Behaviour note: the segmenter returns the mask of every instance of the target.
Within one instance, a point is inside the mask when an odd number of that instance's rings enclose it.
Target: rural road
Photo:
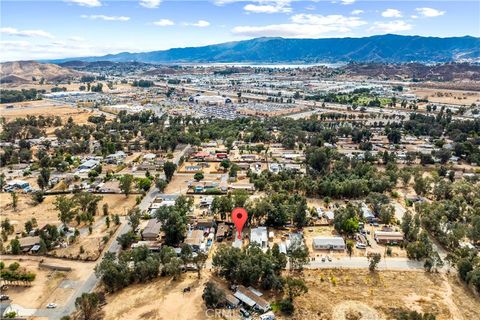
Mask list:
[[[343,268],[369,268],[369,260],[365,257],[343,257],[338,259],[334,259],[330,262],[327,260],[323,263],[320,258],[310,262],[305,268],[312,269],[320,269]],[[412,271],[416,270],[423,271],[424,269],[422,261],[410,260],[406,258],[386,258],[382,257],[382,258],[378,265],[378,270],[391,270]]]
[[[96,286],[99,280],[96,276],[94,270],[92,269],[88,277],[81,285],[76,288],[74,292],[68,300],[65,306],[60,306],[55,309],[37,309],[33,314],[34,316],[43,317],[48,317],[48,319],[59,319],[63,316],[71,314],[75,309],[75,302],[76,298],[80,296],[85,292],[91,292]],[[116,234],[112,238],[107,250],[102,254],[98,261],[102,258],[106,251],[107,252],[111,252],[118,253],[121,247],[116,240],[117,237],[129,231],[130,228],[126,219],[122,219],[121,224],[118,229]]]

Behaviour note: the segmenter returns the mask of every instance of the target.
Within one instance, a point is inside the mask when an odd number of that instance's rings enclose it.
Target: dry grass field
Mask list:
[[[306,294],[297,299],[295,303],[297,311],[293,319],[308,319],[339,320],[354,319],[361,320],[392,319],[393,312],[398,309],[413,310],[424,313],[428,312],[436,315],[438,320],[445,320],[449,319],[462,320],[475,319],[480,309],[480,300],[464,287],[454,275],[429,274],[421,271],[417,272],[383,271],[372,274],[367,270],[318,270],[316,271],[305,271],[304,278],[310,291]]]
[[[305,271],[304,276],[309,292],[295,300],[296,311],[292,317],[286,317],[276,311],[277,319],[320,320],[371,320],[394,319],[393,314],[399,310],[413,310],[424,313],[428,312],[436,315],[438,320],[466,320],[475,319],[480,309],[480,301],[453,276],[415,272],[385,271],[372,274],[367,270],[317,270]],[[225,283],[205,271],[199,281],[194,273],[185,274],[179,281],[162,278],[146,284],[134,285],[114,294],[107,296],[107,305],[103,308],[106,320],[141,319],[163,320],[218,319],[208,315],[201,297],[205,281],[212,279],[224,287]],[[280,297],[268,294],[265,298],[273,303]],[[239,319],[237,310],[232,313],[235,317],[227,317],[224,319]],[[191,286],[191,292],[183,294],[181,289]]]
[[[36,101],[32,101],[6,104],[0,104],[0,114],[7,121],[11,121],[17,118],[23,118],[27,116],[59,116],[64,124],[71,116],[75,123],[80,125],[88,123],[88,119],[91,115],[98,114],[98,112],[70,106],[66,105],[57,105],[45,100],[40,100]],[[47,135],[52,135],[56,128],[52,127],[46,129]],[[6,108],[7,105],[13,105],[13,108]],[[107,116],[108,119],[114,116]]]
[[[25,222],[32,218],[36,219],[39,227],[48,223],[53,224],[60,224],[58,217],[58,212],[54,206],[55,196],[46,196],[44,200],[41,204],[35,205],[32,204],[31,196],[28,194],[22,194],[18,193],[18,206],[16,210],[13,209],[11,205],[11,197],[9,193],[0,193],[0,219],[2,220],[8,218],[15,228],[16,232],[23,230]],[[108,203],[110,214],[117,214],[122,215],[126,214],[129,209],[135,205],[135,196],[131,195],[128,197],[118,194],[109,194],[107,195],[103,195],[103,199],[99,202],[98,207],[97,219],[103,219],[101,211],[104,203]]]
[[[202,295],[204,283],[210,278],[205,271],[202,277],[199,281],[195,273],[190,273],[183,275],[182,279],[175,281],[165,278],[160,278],[145,284],[133,285],[117,293],[107,296],[107,305],[102,309],[105,313],[105,320],[141,319],[148,320],[156,320],[207,319],[205,312],[205,307],[202,300]],[[191,292],[183,293],[183,288],[190,286]]]
[[[418,88],[412,91],[420,98],[424,98],[427,97],[429,102],[462,105],[470,106],[473,103],[479,104],[480,100],[480,92],[455,90],[437,89],[422,88]]]

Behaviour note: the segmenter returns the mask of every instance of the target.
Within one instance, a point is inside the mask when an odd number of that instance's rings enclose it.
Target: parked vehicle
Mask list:
[[[53,303],[49,303],[46,307],[48,309],[52,309],[57,307],[57,304]]]
[[[248,318],[250,317],[250,313],[246,310],[243,308],[241,308],[240,311],[240,313],[243,317]]]
[[[0,294],[0,301],[10,300],[8,299],[10,299],[8,295],[6,295],[2,294],[1,296]]]
[[[357,242],[355,246],[357,249],[366,249],[367,246],[365,244]]]

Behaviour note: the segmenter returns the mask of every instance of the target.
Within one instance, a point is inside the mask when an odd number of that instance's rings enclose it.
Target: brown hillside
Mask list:
[[[79,72],[53,64],[44,63],[40,63],[33,61],[17,61],[13,62],[0,63],[0,76],[1,82],[25,83],[32,82],[32,77],[35,77],[38,82],[42,78],[48,81],[59,81],[77,77],[81,75]]]

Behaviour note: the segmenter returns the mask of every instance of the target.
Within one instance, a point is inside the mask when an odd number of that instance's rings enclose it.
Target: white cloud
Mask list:
[[[385,9],[387,10],[383,11],[381,15],[384,17],[391,18],[398,18],[402,17],[402,12],[396,9]]]
[[[95,20],[114,21],[129,21],[130,19],[130,17],[124,16],[116,16],[98,15],[81,15],[82,18],[86,19]]]
[[[142,6],[146,8],[158,8],[162,1],[163,0],[140,0],[139,3]]]
[[[158,26],[173,26],[175,24],[172,20],[166,19],[161,19],[152,23],[155,25]]]
[[[85,41],[85,39],[81,37],[77,36],[71,36],[73,37],[69,37],[68,40],[70,41],[81,42]]]
[[[67,0],[67,2],[69,2],[77,4],[81,6],[92,7],[97,7],[102,6],[102,4],[100,0]]]
[[[188,26],[199,27],[206,27],[210,26],[210,22],[203,20],[198,20],[197,22],[191,23],[185,23],[184,25]]]
[[[424,17],[434,17],[441,16],[445,14],[445,11],[441,11],[433,8],[424,7],[422,8],[416,8],[417,13]]]
[[[356,0],[341,0],[341,3],[345,5],[349,5],[354,3]]]
[[[38,43],[26,41],[0,41],[0,61],[7,61],[30,60],[51,59],[69,57],[95,56],[99,55],[110,54],[127,51],[138,51],[138,47],[131,45],[126,45],[122,43],[121,45],[111,45],[107,44],[101,45],[84,42],[75,41],[73,39],[69,40]]]
[[[220,6],[233,3],[246,2],[250,2],[244,6],[244,10],[248,13],[265,13],[269,14],[274,13],[288,13],[292,12],[291,3],[296,0],[213,0],[214,4]],[[308,10],[312,10],[311,6],[306,8]]]
[[[3,28],[0,28],[0,33],[13,36],[32,37],[36,37],[53,38],[53,36],[49,33],[43,30],[19,30],[15,28],[7,27]]]
[[[372,28],[370,28],[370,31],[378,31],[384,33],[392,33],[411,30],[413,26],[409,24],[402,20],[394,20],[396,21],[382,22],[375,22]]]
[[[290,7],[289,3],[281,2],[276,2],[278,3],[266,4],[248,4],[244,6],[244,10],[248,12],[255,13],[288,13],[292,11],[291,7]]]
[[[364,13],[364,10],[359,10],[360,9],[356,10],[353,10],[351,13],[351,15],[359,15]]]
[[[296,14],[290,18],[291,23],[260,26],[238,26],[232,29],[233,33],[238,35],[254,37],[264,36],[302,38],[316,38],[332,32],[347,33],[353,29],[367,24],[368,23],[357,17],[350,17],[339,15],[330,15],[326,16],[315,14]]]

